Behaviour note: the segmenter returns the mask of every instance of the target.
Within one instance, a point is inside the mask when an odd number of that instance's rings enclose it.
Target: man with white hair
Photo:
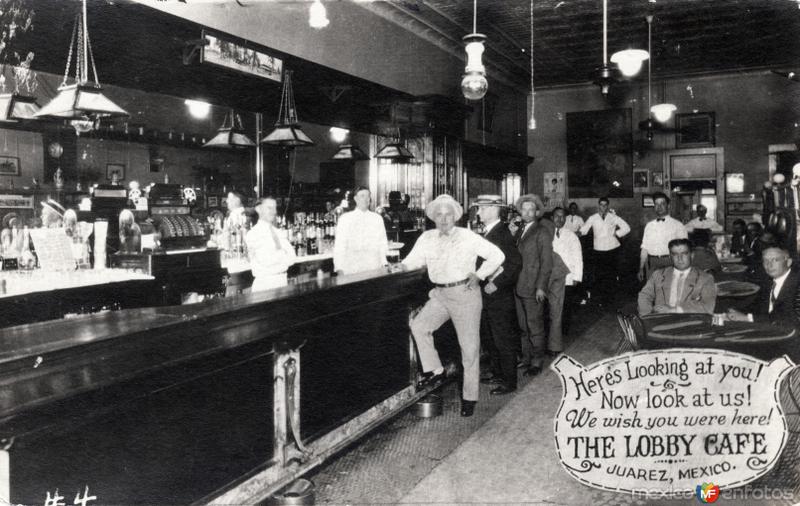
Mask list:
[[[436,229],[427,231],[420,236],[402,265],[406,268],[413,269],[427,267],[429,277],[435,288],[429,292],[430,298],[409,325],[417,345],[425,377],[420,386],[440,384],[445,375],[438,353],[434,345],[433,332],[448,320],[452,318],[460,347],[464,374],[461,410],[461,416],[472,416],[479,394],[480,367],[479,363],[480,345],[480,322],[482,307],[480,283],[495,272],[503,263],[505,256],[498,247],[470,230],[454,225],[463,214],[462,206],[449,195],[440,195],[426,206],[426,216],[436,224]],[[476,272],[476,263],[478,256],[485,259]]]
[[[263,198],[258,203],[255,209],[259,217],[258,221],[246,235],[247,252],[254,278],[252,288],[253,292],[286,286],[288,282],[287,277],[287,269],[294,264],[296,257],[294,249],[284,234],[280,233],[274,225],[277,214],[277,201],[272,198]]]

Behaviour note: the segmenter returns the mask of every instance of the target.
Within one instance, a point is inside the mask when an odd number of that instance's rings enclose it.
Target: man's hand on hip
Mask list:
[[[470,273],[468,276],[468,281],[466,285],[466,290],[472,290],[479,287],[480,282],[480,278],[474,273]]]

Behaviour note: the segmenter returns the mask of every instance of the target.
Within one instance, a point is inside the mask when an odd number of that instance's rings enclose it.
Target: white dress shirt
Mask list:
[[[723,229],[723,227],[713,220],[709,218],[702,218],[696,217],[689,221],[685,226],[686,232],[691,232],[697,229],[707,229],[713,232],[721,232]]]
[[[345,275],[380,268],[387,265],[388,241],[383,218],[375,212],[356,209],[342,215],[337,224],[333,255],[334,267],[337,271],[341,270]]]
[[[583,263],[581,243],[576,234],[565,227],[556,230],[553,240],[553,252],[557,253],[570,271],[565,278],[565,285],[570,286],[577,282],[582,281],[583,267]]]
[[[584,221],[582,217],[577,215],[568,215],[564,218],[566,219],[564,227],[577,234],[584,225]]]
[[[409,255],[402,261],[409,269],[415,269],[427,266],[429,278],[434,284],[446,284],[464,280],[473,272],[482,280],[496,271],[502,264],[505,258],[502,250],[476,233],[461,227],[453,227],[449,234],[444,234],[436,229],[424,232],[417,240]],[[477,257],[485,259],[476,273],[475,271]]]
[[[609,251],[621,246],[618,239],[626,235],[630,232],[630,226],[620,217],[613,213],[609,212],[604,219],[599,212],[591,215],[580,229],[580,233],[585,236],[591,228],[593,235],[593,248],[597,251]]]
[[[673,269],[668,306],[676,308],[679,312],[683,312],[679,305],[680,301],[682,300],[681,296],[684,289],[686,277],[687,277],[691,269],[689,268],[682,271],[678,270],[673,267]]]
[[[648,255],[657,256],[662,256],[669,255],[668,243],[673,239],[686,238],[688,237],[686,229],[681,222],[669,216],[665,216],[662,221],[655,219],[646,224],[642,240],[641,249],[645,250]]]
[[[260,220],[246,235],[247,250],[252,272],[254,279],[252,290],[255,291],[284,286],[288,283],[286,272],[289,267],[294,264],[296,257],[294,249],[284,234],[267,222]]]

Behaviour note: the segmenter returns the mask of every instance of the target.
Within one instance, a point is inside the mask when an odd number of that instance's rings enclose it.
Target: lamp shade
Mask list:
[[[300,126],[296,124],[288,125],[282,125],[278,124],[272,132],[263,138],[260,142],[266,144],[277,145],[289,147],[310,146],[316,144],[302,131]]]
[[[374,156],[379,159],[386,159],[401,163],[412,160],[415,158],[414,156],[405,146],[398,142],[393,142],[386,145],[378,151],[378,153]]]
[[[202,146],[204,147],[219,148],[245,148],[255,146],[255,143],[244,133],[235,129],[229,128],[221,128],[215,136]]]
[[[663,123],[669,120],[674,112],[677,108],[674,104],[668,103],[660,103],[662,104],[657,104],[651,107],[651,111],[655,119],[660,122]]]
[[[218,148],[244,148],[256,146],[255,144],[244,132],[240,118],[232,109],[226,115],[222,125],[215,136],[203,145],[203,147]]]
[[[332,157],[333,160],[368,160],[369,158],[357,145],[345,144],[341,144],[336,153]]]
[[[5,122],[14,122],[26,119],[33,119],[34,115],[39,109],[37,102],[35,97],[21,95],[14,93],[10,94],[0,94],[0,121]]]
[[[37,118],[46,117],[65,119],[84,119],[88,117],[123,117],[130,116],[127,112],[102,94],[100,87],[90,84],[72,84],[59,87],[57,95],[48,103],[36,112],[33,116]]]
[[[616,63],[623,76],[627,77],[631,77],[635,75],[641,70],[642,64],[645,60],[649,59],[649,53],[646,51],[638,49],[626,49],[628,50],[619,51],[613,54],[610,59],[611,63]]]

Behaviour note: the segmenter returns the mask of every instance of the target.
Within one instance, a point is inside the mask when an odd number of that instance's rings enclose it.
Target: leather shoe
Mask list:
[[[516,387],[512,388],[504,384],[502,384],[497,387],[493,389],[490,391],[490,395],[503,395],[511,393],[515,391],[516,391]]]
[[[487,384],[499,384],[503,383],[503,379],[497,376],[493,376],[491,377],[485,378],[480,380],[480,383]]]
[[[430,387],[437,387],[441,385],[444,381],[446,376],[445,371],[438,374],[426,373],[423,374],[423,378],[417,383],[417,388],[420,389]]]
[[[460,415],[463,417],[471,417],[474,413],[474,409],[477,401],[472,401],[462,400],[461,407]]]
[[[542,371],[542,367],[540,366],[532,366],[525,370],[523,374],[523,375],[529,377],[533,377],[539,375]]]

